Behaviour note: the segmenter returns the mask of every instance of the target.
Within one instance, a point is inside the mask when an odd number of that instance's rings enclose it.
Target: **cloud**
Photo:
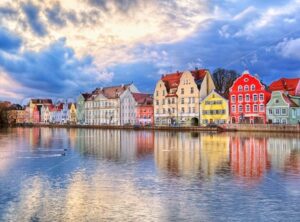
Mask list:
[[[296,60],[300,60],[300,38],[296,38],[298,39],[285,39],[281,42],[276,45],[275,49],[277,53],[281,56],[285,58]]]
[[[100,85],[111,80],[113,76],[113,72],[102,71],[97,68],[90,56],[83,57],[79,59],[76,56],[73,49],[66,46],[65,43],[65,39],[60,39],[41,50],[37,52],[28,50],[24,51],[18,51],[12,52],[0,51],[0,65],[5,73],[9,74],[10,78],[19,83],[23,87],[27,89],[22,92],[26,96],[35,91],[43,91],[43,94],[60,95],[62,93],[67,96],[71,96],[92,86]]]
[[[61,17],[63,17],[62,12],[63,14],[61,6],[59,3],[57,3],[51,8],[47,8],[45,11],[46,16],[50,22],[58,26],[62,26],[66,25],[66,22],[64,18]]]
[[[19,49],[21,45],[21,40],[18,36],[14,35],[11,34],[7,29],[3,28],[0,27],[0,50],[9,51]]]
[[[45,36],[47,33],[47,31],[44,25],[40,20],[39,13],[39,8],[31,3],[26,3],[28,4],[23,4],[22,8],[25,14],[29,25],[34,32],[36,34],[39,36]]]

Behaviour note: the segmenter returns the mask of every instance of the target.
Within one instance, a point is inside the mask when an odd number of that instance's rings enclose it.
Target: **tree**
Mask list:
[[[221,68],[217,68],[219,69],[214,70],[213,75],[212,75],[214,80],[215,86],[217,91],[225,97],[228,98],[229,94],[229,90],[233,83],[239,76],[239,74],[234,70],[229,70]]]

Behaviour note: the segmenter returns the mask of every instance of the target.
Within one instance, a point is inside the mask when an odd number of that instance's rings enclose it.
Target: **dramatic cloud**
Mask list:
[[[300,0],[259,1],[247,0],[243,1],[229,0],[224,1],[192,0],[82,0],[75,1],[63,0],[31,0],[9,1],[0,1],[0,66],[3,79],[14,82],[19,91],[6,89],[14,98],[33,96],[37,91],[41,95],[75,97],[79,93],[101,85],[118,84],[132,81],[141,89],[151,92],[157,80],[163,73],[195,68],[207,68],[213,70],[219,67],[234,69],[240,72],[247,68],[252,72],[257,73],[268,83],[281,73],[287,76],[299,76],[299,40]],[[0,95],[0,99],[5,97]]]

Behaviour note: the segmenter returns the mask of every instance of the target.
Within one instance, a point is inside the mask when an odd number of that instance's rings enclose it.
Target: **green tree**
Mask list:
[[[233,83],[239,76],[239,74],[234,70],[229,70],[221,68],[217,68],[219,69],[214,70],[213,74],[212,74],[216,88],[217,91],[225,97],[228,98],[229,94],[229,90]]]

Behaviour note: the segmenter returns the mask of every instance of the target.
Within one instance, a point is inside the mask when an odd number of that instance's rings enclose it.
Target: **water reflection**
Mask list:
[[[31,128],[30,129],[16,128],[0,132],[0,221],[76,221],[119,220],[141,221],[175,220],[210,221],[224,215],[224,220],[232,220],[236,215],[245,220],[261,220],[257,215],[271,213],[266,217],[278,220],[286,218],[299,218],[298,211],[294,211],[299,204],[300,191],[298,187],[300,180],[300,136],[291,135],[235,133],[224,133],[220,134],[155,131],[134,131],[112,130]],[[66,156],[40,159],[23,159],[19,157],[45,149],[49,150],[68,149]],[[267,202],[272,202],[274,209],[285,209],[281,215],[269,208],[264,210]],[[236,209],[244,203],[248,207]],[[249,196],[249,183],[251,191]]]

